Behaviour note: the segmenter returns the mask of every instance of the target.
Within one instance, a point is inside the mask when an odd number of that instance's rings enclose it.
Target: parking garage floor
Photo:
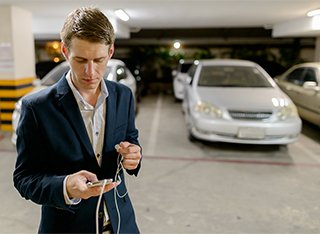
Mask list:
[[[220,143],[198,142],[189,142],[180,103],[174,101],[173,96],[166,94],[145,97],[141,100],[136,122],[137,126],[140,131],[140,141],[143,147],[143,159],[142,168],[138,177],[127,177],[128,188],[136,211],[137,221],[140,227],[141,233],[206,233],[229,234],[260,234],[264,233],[281,234],[294,233],[299,234],[320,233],[320,205],[319,201],[320,193],[320,128],[304,123],[303,130],[297,142],[286,146],[241,145]],[[29,201],[22,199],[13,187],[12,174],[16,155],[14,147],[10,144],[10,133],[0,132],[0,233],[36,233],[39,221],[40,207]]]

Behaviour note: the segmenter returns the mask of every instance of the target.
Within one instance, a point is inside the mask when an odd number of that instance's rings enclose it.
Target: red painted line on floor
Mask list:
[[[284,162],[267,161],[257,160],[249,160],[229,159],[223,159],[203,158],[192,158],[180,157],[160,156],[148,156],[144,155],[143,158],[149,159],[160,160],[167,160],[184,161],[205,162],[213,162],[224,163],[245,164],[268,165],[273,166],[283,166],[304,167],[320,167],[320,164],[304,163]]]
[[[265,161],[259,160],[249,160],[229,159],[224,159],[204,158],[189,158],[183,157],[163,156],[151,156],[143,155],[143,159],[160,160],[184,161],[205,162],[209,162],[214,163],[212,162],[223,163],[244,164],[266,165],[275,166],[281,166],[302,167],[320,167],[320,164],[304,163],[284,162]],[[0,152],[6,153],[5,152],[11,153],[16,151],[14,150],[2,149]]]

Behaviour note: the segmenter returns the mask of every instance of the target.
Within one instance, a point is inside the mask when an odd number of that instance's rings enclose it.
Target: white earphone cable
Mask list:
[[[104,189],[107,181],[108,180],[104,179],[103,185],[102,185],[100,194],[99,196],[97,205],[96,210],[96,234],[99,234],[99,209],[101,201],[103,194]]]
[[[122,198],[126,196],[128,192],[128,191],[121,195],[119,193],[117,187],[115,187],[114,190],[114,197],[117,214],[118,215],[118,219],[117,232],[115,233],[119,234],[120,233],[121,217],[120,211],[118,206],[117,197]],[[96,210],[96,234],[99,234],[99,206],[100,208],[101,201],[103,194],[104,189],[107,182],[107,181],[105,178],[103,184],[101,188],[101,192],[99,196],[97,205]],[[123,159],[121,154],[119,153],[118,152],[117,165],[117,169],[114,180],[115,182],[118,181],[121,183],[121,178],[119,174],[120,174],[121,170],[123,170],[122,159]]]

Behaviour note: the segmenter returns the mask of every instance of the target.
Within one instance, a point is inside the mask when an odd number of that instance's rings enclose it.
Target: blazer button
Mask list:
[[[101,219],[105,216],[104,215],[103,212],[99,212],[98,216],[100,220]]]

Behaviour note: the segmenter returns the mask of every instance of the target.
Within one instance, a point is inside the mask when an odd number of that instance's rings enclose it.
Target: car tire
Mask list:
[[[183,102],[182,101],[182,100],[176,97],[174,97],[174,102],[177,103]]]
[[[197,140],[195,136],[190,132],[192,131],[189,131],[188,136],[189,141],[191,142],[195,142]]]

